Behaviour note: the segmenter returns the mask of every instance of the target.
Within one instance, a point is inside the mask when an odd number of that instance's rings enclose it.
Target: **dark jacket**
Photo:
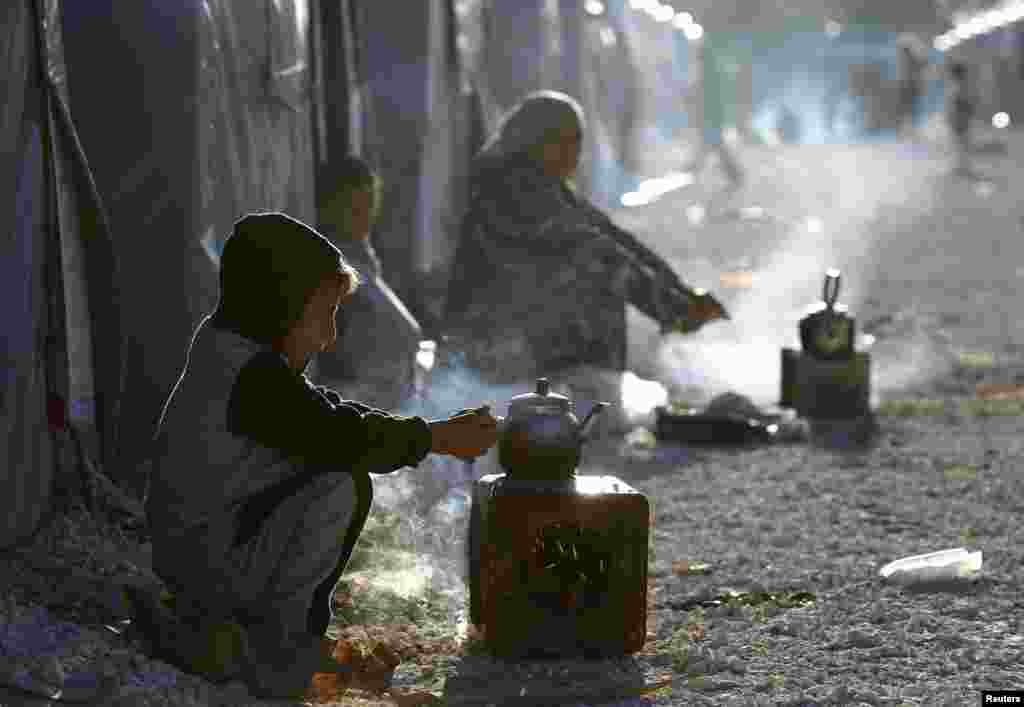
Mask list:
[[[582,365],[619,370],[626,369],[626,302],[663,325],[685,314],[688,291],[663,260],[556,179],[549,178],[527,158],[518,158],[478,170],[472,182],[470,207],[463,222],[452,271],[446,306],[446,327],[464,342],[468,363],[492,379],[511,382]]]
[[[410,392],[413,381],[415,358],[422,333],[419,323],[383,279],[380,262],[369,241],[347,241],[334,243],[342,252],[347,262],[358,270],[364,282],[352,296],[339,307],[338,316],[339,338],[334,347],[318,355],[313,365],[312,376],[316,382],[337,389],[343,397],[360,400],[379,408],[396,409]]]
[[[430,430],[422,418],[394,416],[358,403],[343,400],[331,391],[314,387],[304,375],[291,371],[281,355],[225,327],[216,325],[212,316],[201,323],[194,336],[183,373],[166,403],[158,426],[157,449],[146,510],[153,537],[155,570],[181,561],[217,563],[226,549],[235,545],[242,525],[244,508],[255,498],[277,495],[277,489],[295,487],[303,477],[328,471],[386,472],[420,464],[431,448]]]

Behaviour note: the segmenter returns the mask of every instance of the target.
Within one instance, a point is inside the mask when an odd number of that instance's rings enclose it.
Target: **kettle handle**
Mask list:
[[[838,298],[841,281],[840,271],[837,269],[829,269],[826,273],[823,289],[823,299],[829,310],[833,309],[834,305]]]
[[[600,413],[605,409],[611,405],[607,402],[597,402],[581,423],[577,435],[578,439],[581,443],[586,440],[588,433],[594,422],[596,415]]]

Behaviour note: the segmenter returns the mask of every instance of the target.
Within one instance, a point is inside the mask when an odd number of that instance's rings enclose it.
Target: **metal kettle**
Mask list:
[[[826,273],[823,290],[823,301],[811,306],[807,315],[799,322],[799,330],[801,345],[804,352],[820,360],[848,360],[854,356],[855,321],[845,305],[837,303],[841,280],[840,270],[830,268]]]
[[[610,404],[598,401],[581,423],[573,411],[573,402],[566,397],[550,391],[550,384],[548,378],[538,378],[535,392],[516,396],[510,402],[507,416],[500,421],[498,432],[498,460],[511,479],[567,480],[572,478],[579,463],[582,447],[598,414]]]

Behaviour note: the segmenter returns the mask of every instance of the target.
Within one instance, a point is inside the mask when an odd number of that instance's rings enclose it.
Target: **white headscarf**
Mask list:
[[[477,155],[475,162],[477,169],[520,156],[549,138],[551,133],[575,121],[581,130],[586,126],[583,111],[579,103],[568,95],[557,91],[543,90],[528,94],[504,116],[498,129]]]

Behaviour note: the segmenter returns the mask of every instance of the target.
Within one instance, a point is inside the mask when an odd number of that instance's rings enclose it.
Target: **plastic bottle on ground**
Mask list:
[[[972,579],[980,572],[982,565],[982,551],[970,552],[964,548],[956,548],[903,558],[889,563],[880,569],[879,574],[883,579],[897,584],[904,585],[954,581],[958,579]]]

